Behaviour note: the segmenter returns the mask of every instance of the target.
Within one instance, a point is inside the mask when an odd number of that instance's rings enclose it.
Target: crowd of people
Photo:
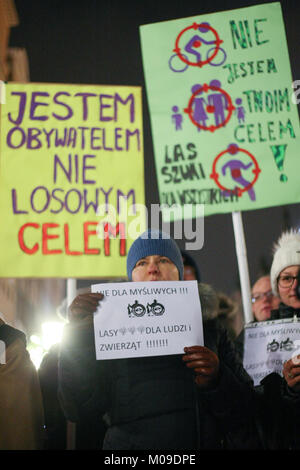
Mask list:
[[[300,449],[300,355],[290,358],[284,363],[281,374],[272,371],[256,386],[243,365],[245,335],[243,329],[238,335],[232,326],[232,318],[238,308],[230,298],[202,281],[199,268],[188,253],[180,251],[175,241],[163,232],[149,229],[135,240],[127,255],[127,279],[132,282],[197,280],[203,322],[204,344],[187,345],[180,354],[101,360],[96,360],[93,315],[103,300],[103,294],[90,292],[77,295],[69,307],[68,318],[61,344],[54,346],[44,358],[39,370],[35,370],[27,352],[25,335],[4,323],[0,322],[0,344],[5,344],[4,359],[0,362],[0,449],[69,449],[141,450],[252,449]],[[252,300],[253,322],[259,322],[300,317],[300,233],[291,230],[282,234],[275,247],[270,273],[259,278],[252,286]],[[70,432],[74,442],[70,448]]]

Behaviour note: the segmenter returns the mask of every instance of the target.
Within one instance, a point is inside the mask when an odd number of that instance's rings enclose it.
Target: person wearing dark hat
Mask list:
[[[226,433],[247,423],[252,410],[253,388],[251,379],[236,358],[232,344],[227,338],[225,330],[219,328],[211,314],[213,301],[203,291],[200,284],[200,297],[203,313],[205,346],[196,345],[184,348],[183,354],[96,361],[93,326],[93,315],[103,294],[84,294],[76,297],[69,308],[70,324],[66,326],[60,353],[59,370],[59,398],[67,419],[75,423],[84,415],[104,416],[108,427],[103,445],[104,450],[152,450],[157,449],[172,450],[221,448]],[[148,230],[132,243],[127,258],[127,276],[132,282],[145,281],[177,281],[183,279],[183,265],[181,253],[174,240],[162,232],[155,230]],[[243,441],[241,448],[248,445]]]
[[[199,283],[201,280],[201,276],[199,268],[197,264],[193,258],[190,254],[183,250],[181,250],[181,252],[183,263],[184,270],[183,275],[183,279],[186,280],[197,280]]]

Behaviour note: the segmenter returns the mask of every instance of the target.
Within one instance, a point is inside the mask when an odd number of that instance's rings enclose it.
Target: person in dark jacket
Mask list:
[[[273,262],[271,268],[271,281],[273,292],[279,295],[281,302],[278,309],[271,311],[271,319],[300,318],[300,294],[299,289],[300,257],[300,232],[293,230],[282,234],[274,248],[274,253]],[[289,360],[284,364],[283,373],[284,378],[288,386],[288,390],[291,391],[300,398],[300,355]]]
[[[284,363],[282,372],[283,378],[279,374],[273,373],[263,379],[261,384],[264,388],[264,392],[261,396],[261,425],[264,447],[276,449],[300,449],[300,355],[296,355]],[[278,295],[281,301],[277,309],[271,310],[271,320],[279,320],[289,318],[300,317],[300,300],[297,292],[300,267],[300,233],[293,229],[282,234],[274,247],[273,260],[270,273],[272,290],[274,295]]]
[[[43,358],[38,371],[44,406],[45,418],[45,427],[46,429],[44,450],[64,450],[68,448],[68,424],[61,407],[57,396],[58,384],[58,368],[59,344],[54,344]],[[106,428],[104,422],[91,414],[88,418],[76,423],[75,442],[74,448],[77,450],[95,450],[99,448],[99,444],[102,442]]]
[[[255,400],[256,406],[256,426],[263,448],[275,450],[300,449],[300,354],[285,362],[282,373],[283,377],[274,372],[266,376],[256,388]],[[298,282],[297,277],[300,270],[300,234],[292,230],[282,234],[275,246],[270,275],[273,294],[279,297],[281,301],[278,308],[271,310],[271,320],[281,320],[300,316],[300,300],[297,295]],[[237,344],[240,356],[243,354],[243,345]]]
[[[252,413],[253,383],[237,358],[233,345],[228,339],[226,331],[219,327],[215,319],[206,320],[205,312],[210,309],[204,306],[204,346],[197,345],[184,348],[184,354],[96,361],[92,315],[104,295],[100,294],[83,294],[75,298],[69,309],[70,324],[66,326],[60,353],[59,368],[59,397],[66,417],[75,423],[85,415],[97,415],[100,419],[104,416],[108,427],[103,446],[104,450],[162,449],[166,450],[193,449],[219,449],[227,433],[233,432],[247,424]],[[160,232],[148,230],[133,243],[127,256],[127,272],[130,281],[175,281],[183,279],[183,265],[180,251],[173,240]],[[200,290],[200,300],[205,306],[205,297]],[[240,442],[241,447],[248,445]]]
[[[30,358],[26,345],[26,337],[24,333],[17,329],[7,324],[0,318],[0,450],[40,450],[44,448],[44,413],[42,401],[42,397],[37,372]]]
[[[44,406],[46,435],[45,444],[45,450],[51,450],[66,449],[67,423],[59,403],[57,396],[57,380],[58,358],[58,352],[59,344],[54,344],[42,359],[38,372]]]

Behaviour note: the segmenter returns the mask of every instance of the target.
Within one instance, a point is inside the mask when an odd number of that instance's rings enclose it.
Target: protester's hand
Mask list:
[[[183,360],[188,368],[193,368],[196,375],[195,381],[198,386],[202,388],[213,388],[217,383],[219,372],[219,361],[218,357],[214,352],[207,348],[203,346],[193,346],[189,347],[184,348],[185,355],[183,356]]]
[[[99,301],[103,298],[103,294],[99,293],[87,293],[85,294],[81,294],[76,297],[70,305],[68,311],[69,320],[74,322],[75,321],[92,321],[93,317],[93,314],[96,310],[99,304]]]
[[[283,375],[289,387],[295,391],[298,392],[300,391],[300,355],[297,355],[284,363],[283,371]]]

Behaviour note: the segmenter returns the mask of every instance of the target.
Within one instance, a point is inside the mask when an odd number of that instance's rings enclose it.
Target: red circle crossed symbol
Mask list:
[[[205,23],[193,23],[192,25],[187,27],[180,32],[176,38],[174,51],[183,62],[189,65],[194,66],[202,67],[203,65],[207,64],[212,61],[217,54],[220,48],[220,44],[224,42],[221,40],[216,30],[209,25]],[[191,62],[187,59],[181,54],[181,50],[179,46],[179,42],[181,38],[185,32],[191,29],[197,30],[200,26],[209,30],[214,34],[215,38],[215,50],[211,56],[207,60],[195,62]],[[194,42],[194,47],[201,47],[201,41]]]
[[[230,119],[235,108],[232,102],[230,95],[224,90],[216,86],[211,86],[204,84],[203,86],[199,87],[199,89],[194,92],[189,101],[188,107],[184,109],[184,112],[188,114],[193,124],[199,128],[204,130],[208,130],[213,133],[216,129],[223,127],[227,124]],[[203,91],[206,93],[210,90],[217,91],[221,93],[226,97],[228,105],[226,109],[228,112],[228,114],[224,121],[218,124],[217,126],[213,125],[208,126],[204,126],[200,124],[194,119],[193,114],[193,104],[196,96]],[[206,111],[210,113],[214,112],[214,106],[208,106]]]
[[[259,174],[261,170],[256,159],[250,152],[245,149],[240,148],[235,144],[231,145],[227,149],[218,154],[215,158],[213,163],[212,172],[210,176],[215,182],[219,188],[225,191],[236,194],[239,198],[243,192],[249,191],[254,185],[258,178]],[[218,161],[224,155],[228,153],[232,155],[241,152],[247,154],[253,162],[255,167],[252,171],[254,177],[252,181],[247,186],[242,189],[238,187],[234,189],[230,189],[223,186],[219,181],[219,175],[216,170],[216,166]],[[239,172],[241,170],[236,170]]]

